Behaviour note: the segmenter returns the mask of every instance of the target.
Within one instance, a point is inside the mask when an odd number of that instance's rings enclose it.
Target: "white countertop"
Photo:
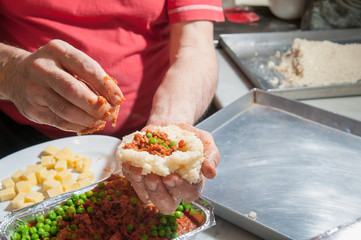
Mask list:
[[[217,55],[219,66],[219,81],[214,100],[216,106],[220,109],[227,106],[250,91],[254,87],[244,74],[238,69],[234,63],[226,54],[222,49],[217,49]],[[301,102],[332,112],[352,118],[361,121],[361,96],[356,96],[352,97],[346,97],[330,98],[306,100],[302,100]],[[197,240],[221,239],[257,240],[262,239],[254,235],[221,218],[216,217],[217,225],[201,233],[197,236]]]

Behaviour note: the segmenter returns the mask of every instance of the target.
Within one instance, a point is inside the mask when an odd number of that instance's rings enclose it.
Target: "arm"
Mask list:
[[[193,125],[206,109],[211,101],[217,85],[218,75],[217,62],[213,40],[213,23],[205,21],[190,22],[171,24],[170,51],[170,67],[166,74],[162,83],[156,93],[153,102],[153,106],[150,118],[147,124],[158,125],[165,122],[181,122]]]
[[[120,104],[123,96],[120,90],[114,82],[105,83],[104,77],[107,76],[105,72],[95,61],[85,54],[65,42],[58,40],[53,40],[33,53],[14,47],[0,43],[0,99],[7,100],[13,102],[21,113],[30,120],[43,124],[48,124],[69,131],[81,132],[93,127],[102,126],[106,121],[111,120],[113,116],[107,116],[108,113],[113,111],[113,106]],[[97,95],[83,82],[78,80],[75,76],[78,76],[96,89],[107,101],[100,101]]]
[[[154,97],[152,110],[148,125],[145,129],[150,129],[155,125],[162,125],[171,123],[176,124],[182,128],[193,132],[202,140],[204,147],[204,152],[205,160],[202,166],[202,181],[196,184],[190,184],[176,174],[171,174],[165,177],[160,177],[154,174],[150,174],[145,176],[141,175],[141,168],[131,167],[128,163],[123,164],[123,173],[131,183],[140,198],[144,202],[150,200],[159,208],[162,213],[167,214],[174,212],[178,205],[181,199],[190,202],[196,199],[200,196],[205,183],[205,177],[212,179],[216,176],[216,166],[218,165],[220,158],[219,152],[210,133],[198,129],[192,126],[205,110],[209,104],[213,96],[217,82],[217,63],[213,41],[213,23],[200,21],[200,22],[177,23],[171,26],[170,59],[170,67]]]

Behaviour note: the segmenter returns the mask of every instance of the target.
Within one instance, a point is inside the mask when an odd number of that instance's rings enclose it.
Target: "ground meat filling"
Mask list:
[[[180,216],[162,215],[154,205],[142,203],[129,183],[124,177],[113,175],[108,183],[93,189],[93,197],[85,200],[83,206],[85,210],[83,214],[69,214],[68,219],[59,221],[59,226],[61,229],[56,239],[61,239],[65,240],[69,239],[82,239],[87,240],[91,239],[104,240],[122,239],[133,240],[151,240],[160,240],[173,238],[182,235],[195,229],[200,226],[202,221],[198,222],[189,216],[191,209],[184,209]],[[99,195],[103,195],[101,199]],[[184,206],[188,206],[186,202]],[[173,216],[174,220],[170,220]]]
[[[173,152],[177,151],[181,151],[186,145],[185,140],[180,140],[177,144],[169,139],[167,133],[156,132],[157,133],[148,131],[145,135],[139,134],[135,134],[134,137],[133,142],[125,145],[123,149],[132,149],[136,151],[145,151],[153,155],[157,155],[161,157],[170,156]]]

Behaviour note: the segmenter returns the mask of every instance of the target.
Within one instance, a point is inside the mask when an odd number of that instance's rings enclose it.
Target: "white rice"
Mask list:
[[[182,140],[186,143],[186,147],[174,152],[169,156],[162,157],[155,155],[153,155],[145,151],[138,151],[131,149],[124,149],[125,145],[132,142],[136,134],[140,134],[144,136],[147,133],[138,131],[123,137],[121,143],[118,147],[116,154],[120,165],[125,162],[129,162],[133,166],[142,168],[142,174],[145,175],[152,173],[162,176],[166,176],[172,173],[176,173],[191,184],[199,182],[201,179],[201,166],[204,160],[203,151],[203,145],[201,140],[193,133],[182,129],[175,125],[172,125],[164,127],[156,127],[153,132],[155,133],[160,132],[164,132],[168,134],[168,139],[175,142],[177,146],[180,140]]]

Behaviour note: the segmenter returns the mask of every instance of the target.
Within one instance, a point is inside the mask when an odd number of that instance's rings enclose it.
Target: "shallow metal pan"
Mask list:
[[[309,239],[319,235],[336,226],[351,222],[361,216],[361,122],[338,115],[292,100],[255,89],[200,123],[197,127],[211,132],[221,153],[221,161],[217,169],[217,178],[207,182],[203,195],[215,206],[215,214],[265,239]],[[258,217],[254,220],[247,216],[250,211],[255,211]]]
[[[361,93],[361,83],[328,86],[322,87],[302,87],[278,88],[271,84],[271,80],[276,76],[279,80],[284,78],[272,69],[268,67],[268,62],[271,61],[278,65],[280,59],[274,56],[278,50],[282,54],[288,50],[291,45],[294,38],[301,38],[311,40],[327,40],[343,44],[350,43],[361,43],[361,29],[337,29],[339,30],[315,31],[295,31],[283,32],[261,33],[222,34],[219,41],[220,45],[230,57],[234,60],[237,65],[246,75],[249,79],[256,87],[285,97],[297,99],[306,99],[360,95]]]

